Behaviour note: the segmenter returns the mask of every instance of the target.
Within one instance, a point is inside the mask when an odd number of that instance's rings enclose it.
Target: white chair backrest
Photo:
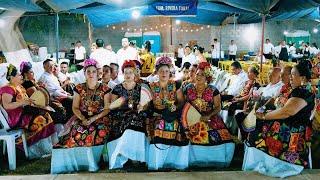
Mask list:
[[[0,120],[2,127],[2,129],[7,130],[11,129],[10,128],[10,127],[7,121],[8,119],[8,115],[4,108],[3,109],[2,105],[0,105]]]

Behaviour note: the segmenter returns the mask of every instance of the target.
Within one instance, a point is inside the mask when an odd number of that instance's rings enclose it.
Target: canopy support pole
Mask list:
[[[55,24],[56,38],[56,60],[58,64],[59,61],[58,55],[59,53],[59,16],[58,11],[55,15]]]
[[[92,29],[90,21],[88,21],[88,34],[89,44],[91,48],[92,42],[93,44],[92,37]]]
[[[221,61],[221,51],[222,37],[222,29],[223,25],[220,26],[219,39],[220,43],[219,44],[220,48],[219,46],[219,53],[218,51],[219,55],[219,61]]]
[[[173,41],[172,34],[173,34],[172,29],[172,17],[170,17],[170,45],[173,45]]]
[[[263,13],[262,18],[262,27],[261,42],[261,49],[260,53],[261,52],[260,67],[260,72],[262,72],[263,55],[264,43],[264,38],[265,24],[265,16]]]

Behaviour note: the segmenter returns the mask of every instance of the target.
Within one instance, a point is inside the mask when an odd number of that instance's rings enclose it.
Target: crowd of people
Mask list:
[[[21,62],[20,72],[12,65],[8,66],[7,77],[9,84],[0,88],[1,104],[8,114],[8,123],[11,128],[22,128],[27,132],[28,150],[35,159],[51,153],[51,174],[81,170],[94,171],[99,169],[99,163],[101,156],[112,170],[126,166],[146,165],[151,171],[166,168],[185,169],[191,166],[214,167],[226,167],[230,165],[235,149],[234,141],[239,128],[246,147],[243,166],[243,170],[253,170],[271,176],[282,177],[299,174],[303,169],[311,165],[309,159],[312,125],[310,118],[315,105],[315,89],[310,80],[316,71],[312,71],[316,67],[311,61],[305,60],[292,67],[274,67],[269,72],[269,84],[258,84],[259,67],[253,66],[246,73],[239,62],[235,61],[231,64],[232,78],[225,89],[219,90],[214,86],[215,68],[203,56],[203,48],[199,46],[185,46],[183,54],[180,49],[176,63],[182,67],[177,71],[174,63],[170,57],[161,57],[156,60],[152,54],[150,42],[146,42],[144,50],[140,54],[129,46],[128,39],[124,38],[120,49],[116,56],[105,48],[103,40],[97,39],[96,48],[91,54],[89,59],[84,60],[86,53],[78,42],[76,52],[75,60],[84,72],[85,82],[75,85],[68,76],[68,63],[61,63],[59,67],[50,58],[43,62],[45,73],[36,81],[31,63]],[[50,97],[49,104],[55,111],[49,111],[32,106],[34,102],[30,97],[37,90],[45,90]],[[252,110],[256,113],[256,122],[254,128],[246,128],[245,124]],[[189,120],[188,114],[192,107],[200,117]],[[232,41],[229,54],[235,56],[237,48]],[[224,121],[220,115],[222,109],[228,110],[228,118]],[[20,141],[17,148],[22,149]],[[244,110],[238,114],[235,110]]]

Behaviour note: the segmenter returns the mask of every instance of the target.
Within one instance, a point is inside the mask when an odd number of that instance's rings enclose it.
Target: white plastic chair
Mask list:
[[[9,169],[11,170],[15,170],[16,168],[16,155],[15,140],[20,137],[22,137],[23,145],[25,153],[25,155],[28,159],[27,141],[26,140],[25,134],[22,129],[15,130],[11,130],[10,132],[10,128],[7,122],[8,116],[6,112],[3,108],[4,107],[0,106],[1,111],[0,112],[0,121],[3,128],[1,129],[0,130],[0,141],[3,141],[3,154],[5,154],[6,148],[8,153]]]

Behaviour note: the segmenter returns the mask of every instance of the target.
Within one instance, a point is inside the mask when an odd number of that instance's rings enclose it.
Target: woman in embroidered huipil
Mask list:
[[[309,167],[308,156],[309,148],[312,132],[310,117],[315,104],[314,100],[315,96],[310,87],[309,82],[311,75],[308,65],[303,61],[292,68],[290,81],[292,88],[292,90],[285,104],[276,110],[266,113],[256,112],[257,120],[256,129],[249,134],[248,144],[253,147],[246,148],[246,154],[243,166],[243,170],[251,170],[258,171],[270,176],[283,177],[300,174],[304,167]],[[250,156],[258,157],[260,158],[253,158]],[[265,165],[260,167],[260,164],[264,164]],[[250,158],[250,162],[246,160]]]
[[[167,57],[161,57],[156,63],[156,70],[159,77],[159,82],[150,83],[150,87],[152,95],[152,99],[151,118],[147,122],[147,129],[148,135],[151,140],[149,148],[149,153],[148,168],[151,169],[172,168],[183,169],[188,167],[188,157],[189,151],[187,139],[180,122],[180,115],[178,107],[178,100],[184,97],[177,97],[177,92],[180,87],[178,83],[170,79],[170,67],[172,63],[171,59]]]
[[[231,136],[222,119],[219,115],[221,108],[220,92],[213,86],[209,84],[211,81],[213,75],[210,64],[206,62],[199,63],[196,73],[196,79],[195,83],[190,83],[182,90],[186,101],[192,105],[201,115],[200,122],[193,125],[189,126],[187,122],[183,119],[182,123],[187,132],[187,136],[191,144],[189,156],[189,165],[202,166],[228,166],[232,160],[234,149],[234,145]]]
[[[128,60],[124,62],[122,67],[122,71],[124,75],[124,82],[114,87],[114,88],[111,92],[111,98],[110,102],[113,102],[119,98],[123,98],[123,102],[116,108],[110,111],[109,117],[112,122],[111,130],[107,145],[108,149],[109,161],[109,168],[112,169],[118,168],[122,168],[125,163],[129,160],[142,162],[146,162],[146,148],[148,143],[145,132],[145,122],[147,115],[144,111],[138,112],[141,92],[141,85],[134,80],[138,72],[136,68],[136,63],[132,60]]]

